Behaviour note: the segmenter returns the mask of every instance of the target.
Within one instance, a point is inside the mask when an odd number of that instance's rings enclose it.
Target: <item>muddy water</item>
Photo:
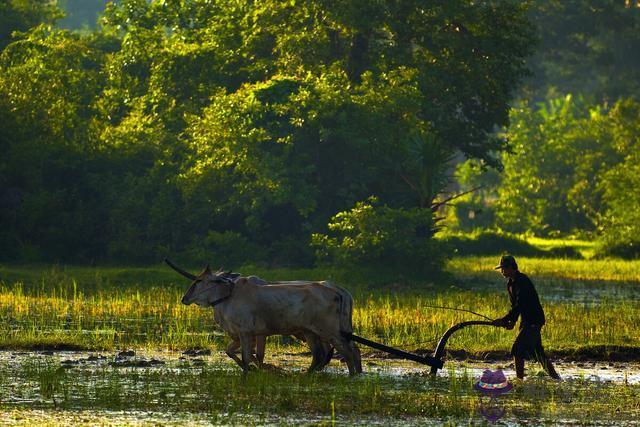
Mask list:
[[[228,361],[227,356],[222,352],[213,351],[202,354],[190,355],[179,352],[136,351],[133,356],[124,355],[120,357],[118,353],[97,353],[93,352],[53,351],[36,352],[24,351],[0,351],[0,366],[16,368],[38,360],[56,362],[65,368],[81,367],[85,369],[96,369],[100,367],[145,368],[160,370],[178,370],[208,364],[214,364],[230,371],[240,371],[237,366]],[[595,361],[567,362],[561,361],[554,364],[564,380],[580,380],[635,385],[640,383],[640,362],[617,362]],[[396,359],[385,359],[364,356],[363,361],[363,373],[400,378],[407,375],[428,375],[430,367]],[[462,362],[453,360],[446,362],[444,368],[438,372],[438,376],[447,376],[464,372],[473,377],[479,377],[485,369],[501,369],[508,378],[515,378],[515,371],[511,362],[490,361]],[[309,356],[303,353],[267,354],[268,369],[287,371],[303,372],[309,364]],[[334,360],[326,369],[327,373],[346,374],[347,370],[344,364]],[[544,375],[537,363],[526,363],[526,375],[539,377]]]
[[[72,352],[32,352],[0,351],[0,425],[66,424],[71,425],[224,425],[228,424],[243,425],[329,425],[334,422],[338,425],[440,425],[451,420],[435,417],[393,416],[374,414],[289,413],[273,414],[242,409],[231,412],[204,413],[193,410],[155,409],[142,411],[134,409],[115,410],[94,389],[118,378],[118,384],[112,392],[116,398],[125,399],[120,405],[128,406],[126,399],[129,392],[147,393],[152,404],[162,393],[173,392],[163,390],[163,376],[187,380],[198,375],[198,369],[204,366],[212,366],[227,371],[232,376],[240,376],[239,369],[229,361],[222,352],[189,355],[169,352],[135,352],[135,354]],[[587,388],[596,400],[599,388],[633,387],[640,384],[640,363],[580,362],[576,363],[560,362],[556,367],[563,377],[562,388],[567,393],[560,397],[570,399]],[[426,394],[431,390],[428,368],[405,361],[364,357],[363,361],[364,375],[353,381],[366,382],[368,378],[383,378],[387,387],[397,386],[399,394],[410,383]],[[510,382],[516,376],[509,362],[466,362],[448,361],[437,376],[443,380],[434,387],[447,386],[454,377],[461,381],[464,394],[473,394],[470,384],[479,379],[485,369],[502,369]],[[309,356],[297,354],[267,354],[272,370],[305,375],[303,371],[309,362]],[[527,393],[542,393],[541,398],[550,398],[542,385],[549,383],[554,387],[559,384],[540,376],[539,366],[533,365],[528,367],[528,379],[523,383],[514,382],[516,388],[522,388]],[[70,405],[60,407],[55,398],[62,399],[65,391],[49,385],[47,375],[58,375],[62,372],[67,382],[85,382],[71,389]],[[503,425],[537,424],[539,415],[519,412],[512,410],[499,422]],[[346,378],[346,367],[338,361],[333,361],[326,370],[331,375]],[[569,417],[546,419],[552,423],[569,425],[586,424],[584,419]],[[137,372],[142,372],[155,378],[155,382],[151,384],[134,380]],[[617,423],[628,425],[640,425],[637,417],[623,416]],[[482,418],[458,419],[454,423],[483,422]],[[591,425],[611,425],[607,420],[588,420]],[[202,399],[197,393],[181,395],[181,399]],[[42,365],[54,367],[50,370],[42,370]]]
[[[598,305],[605,301],[609,302],[622,301],[636,301],[640,302],[640,295],[637,284],[631,285],[619,285],[599,286],[579,284],[568,281],[564,283],[558,281],[552,285],[544,285],[540,287],[540,292],[546,301],[563,302],[567,302]]]
[[[609,382],[617,384],[629,384],[633,385],[640,384],[640,363],[628,363],[618,362],[614,363],[604,362],[559,362],[554,365],[564,381],[584,381],[605,383]],[[479,378],[486,369],[494,370],[501,369],[509,380],[516,377],[513,363],[485,362],[460,362],[452,361],[446,363],[444,369],[439,371],[438,375],[447,376],[464,372],[474,378]],[[428,369],[409,365],[404,362],[382,362],[370,360],[369,365],[365,371],[382,375],[396,376],[426,374]],[[526,365],[526,376],[541,378],[545,376],[539,365],[532,363]]]

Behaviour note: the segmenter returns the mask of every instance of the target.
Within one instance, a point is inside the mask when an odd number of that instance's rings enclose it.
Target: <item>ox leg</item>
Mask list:
[[[262,365],[264,358],[264,354],[266,339],[263,335],[262,337],[255,337],[255,345],[252,344],[252,353],[255,347],[256,354],[255,358],[252,354],[252,359],[258,366]],[[241,347],[240,341],[238,337],[232,338],[233,340],[228,346],[224,352],[237,363],[241,367],[243,367],[242,361],[237,355]]]
[[[243,368],[243,364],[239,357],[236,354],[241,347],[241,344],[239,338],[235,337],[236,338],[232,338],[232,341],[228,346],[225,351],[227,355],[231,358],[242,368]]]
[[[336,348],[344,357],[348,367],[350,375],[355,375],[361,372],[361,368],[358,370],[358,364],[356,360],[356,356],[354,353],[352,343],[351,341],[344,338],[345,337],[340,336],[339,338],[332,340]]]
[[[326,358],[325,350],[322,344],[320,337],[312,333],[307,333],[305,336],[305,340],[309,346],[312,353],[312,362],[309,368],[308,367],[308,372],[312,372],[321,370],[324,366],[323,362]]]
[[[245,374],[249,371],[250,365],[253,359],[253,353],[254,341],[255,337],[249,333],[240,334],[240,342],[242,350],[242,361],[241,366]]]
[[[318,341],[318,345],[322,348],[318,353],[318,364],[316,368],[317,372],[323,370],[329,363],[333,357],[333,353],[334,349],[330,342],[322,338],[317,337]]]
[[[362,369],[361,354],[359,349],[355,343],[352,339],[349,343],[351,348],[354,355],[354,358],[356,373],[362,373]]]
[[[260,336],[256,336],[255,340],[256,340],[256,362],[260,367],[264,362],[265,351],[266,345],[266,336],[262,335]]]
[[[334,352],[334,348],[326,339],[319,338],[320,344],[322,347],[322,354],[325,356],[318,367],[318,371],[323,369],[329,364],[333,357]]]

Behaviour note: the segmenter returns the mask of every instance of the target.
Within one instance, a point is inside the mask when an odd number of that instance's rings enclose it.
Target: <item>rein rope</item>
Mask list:
[[[465,312],[470,313],[483,318],[490,321],[494,320],[486,316],[470,310],[458,308],[451,307],[441,306],[423,305],[423,307],[432,308],[445,309],[449,310]]]
[[[235,282],[232,280],[227,278],[223,278],[224,282],[230,285],[230,290],[229,294],[214,301],[209,306],[213,307],[224,301],[228,299],[232,296],[233,291],[235,287]]]

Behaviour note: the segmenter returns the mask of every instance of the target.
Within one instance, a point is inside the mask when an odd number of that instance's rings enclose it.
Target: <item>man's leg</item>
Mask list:
[[[537,341],[535,352],[535,358],[539,361],[543,368],[546,373],[552,378],[557,380],[561,379],[559,375],[556,371],[552,363],[547,356],[542,345],[541,336],[539,330],[538,331]]]
[[[540,358],[540,362],[542,366],[545,371],[551,378],[556,379],[561,379],[559,375],[556,371],[552,363],[547,356],[543,353]]]
[[[514,364],[517,378],[522,379],[524,378],[524,359],[520,357],[516,356],[514,356]]]

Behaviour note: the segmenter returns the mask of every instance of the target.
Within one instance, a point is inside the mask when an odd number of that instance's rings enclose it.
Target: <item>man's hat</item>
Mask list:
[[[495,267],[495,269],[499,269],[505,267],[512,268],[516,270],[518,269],[518,267],[516,261],[514,257],[510,255],[505,255],[501,257],[500,263],[499,265]]]
[[[506,393],[512,389],[513,385],[509,383],[501,369],[499,369],[493,372],[490,370],[485,370],[480,380],[474,384],[474,389],[484,394],[491,395],[496,395]]]

